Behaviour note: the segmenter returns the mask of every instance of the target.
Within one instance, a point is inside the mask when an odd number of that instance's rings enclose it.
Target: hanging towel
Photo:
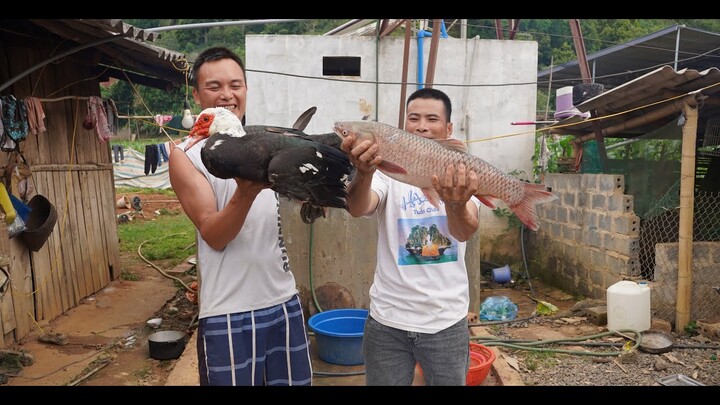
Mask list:
[[[34,135],[47,131],[44,123],[45,115],[42,105],[40,101],[37,97],[25,97],[23,100],[26,106],[29,129],[29,133]]]
[[[90,97],[87,103],[88,112],[83,126],[88,129],[86,125],[89,116],[91,124],[94,128],[97,135],[101,142],[105,142],[109,140],[113,134],[110,129],[107,118],[107,113],[103,105],[103,102],[101,98],[97,96],[90,96]]]

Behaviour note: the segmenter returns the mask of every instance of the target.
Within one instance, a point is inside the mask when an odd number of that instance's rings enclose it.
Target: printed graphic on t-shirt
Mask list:
[[[398,219],[398,265],[434,264],[438,263],[453,262],[458,260],[457,244],[453,244],[449,237],[447,222],[447,216],[436,216],[419,219]]]

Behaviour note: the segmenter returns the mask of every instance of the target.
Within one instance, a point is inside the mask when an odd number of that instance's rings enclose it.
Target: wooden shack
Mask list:
[[[2,20],[0,34],[0,94],[6,100],[32,100],[38,102],[45,116],[35,134],[31,129],[24,138],[17,141],[15,152],[4,143],[0,155],[0,169],[5,172],[9,165],[17,163],[29,170],[30,193],[20,200],[27,204],[32,197],[39,195],[53,206],[55,216],[38,225],[52,228],[39,248],[31,249],[20,234],[13,235],[13,223],[0,222],[0,301],[0,348],[11,344],[28,334],[37,322],[51,320],[80,303],[82,299],[102,289],[121,274],[115,212],[115,195],[110,143],[94,129],[85,129],[83,122],[88,114],[88,103],[100,97],[100,83],[111,77],[161,89],[167,89],[185,84],[184,75],[175,65],[184,61],[184,55],[151,45],[158,35],[115,20],[29,20]],[[5,122],[6,135],[13,124]]]

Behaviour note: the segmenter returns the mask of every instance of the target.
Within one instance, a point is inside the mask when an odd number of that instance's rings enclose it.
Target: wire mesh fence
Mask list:
[[[679,246],[679,231],[680,215],[678,182],[642,217],[639,244],[639,257],[642,278],[653,281],[653,316],[673,322],[675,318],[678,294]],[[691,269],[692,279],[690,320],[713,320],[720,323],[720,253],[720,192],[696,191],[694,195],[692,246],[692,264]],[[682,329],[686,325],[678,325],[677,329]]]

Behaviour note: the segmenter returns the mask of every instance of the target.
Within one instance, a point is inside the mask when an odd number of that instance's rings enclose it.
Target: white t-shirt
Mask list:
[[[466,243],[457,241],[449,232],[445,208],[442,202],[439,211],[428,201],[420,189],[392,179],[377,170],[373,177],[371,188],[380,198],[376,213],[378,224],[378,234],[377,263],[373,283],[370,289],[370,315],[381,324],[404,330],[423,333],[435,333],[456,323],[467,316],[469,305],[469,290],[465,256]],[[472,201],[479,207],[479,200],[473,197]]]
[[[237,237],[230,242],[223,251],[218,251],[209,246],[201,237],[198,230],[198,268],[201,278],[199,318],[225,314],[250,311],[277,305],[290,299],[297,291],[296,282],[290,268],[281,226],[278,197],[273,190],[264,189],[257,196]],[[219,211],[224,208],[237,188],[237,184],[233,179],[225,180],[212,176],[207,170],[201,160],[200,151],[207,140],[203,140],[186,153],[196,168],[203,173],[210,183],[216,195]],[[177,146],[184,148],[187,141]]]

